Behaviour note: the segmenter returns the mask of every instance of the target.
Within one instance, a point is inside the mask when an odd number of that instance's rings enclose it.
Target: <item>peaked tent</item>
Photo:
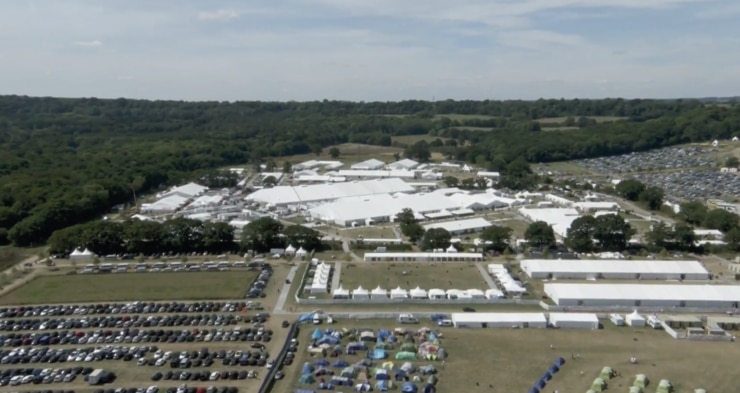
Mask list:
[[[299,379],[299,383],[306,384],[311,384],[316,382],[315,378],[314,377],[312,374],[303,374]]]
[[[596,378],[593,382],[590,389],[596,392],[601,392],[607,389],[607,384],[605,380],[601,378]]]
[[[285,250],[285,254],[288,255],[295,255],[296,253],[296,249],[291,243]]]
[[[301,246],[298,250],[295,251],[295,256],[301,258],[306,256],[307,255],[307,251]]]
[[[633,386],[644,388],[649,384],[649,381],[645,374],[637,374],[634,381]]]
[[[401,392],[404,393],[417,393],[418,391],[418,387],[413,383],[409,382],[405,382],[402,386],[401,388]]]
[[[600,378],[605,379],[603,380],[608,380],[614,377],[614,372],[612,368],[610,367],[603,367],[600,373]]]

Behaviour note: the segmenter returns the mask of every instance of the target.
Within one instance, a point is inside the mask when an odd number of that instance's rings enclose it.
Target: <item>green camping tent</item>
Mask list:
[[[601,392],[603,391],[607,388],[607,384],[605,380],[601,378],[596,378],[593,382],[591,388],[593,390],[596,392]]]
[[[597,393],[593,390],[589,389],[586,393]]]
[[[708,392],[704,389],[702,388],[698,388],[694,390],[694,393],[706,393]]]
[[[612,368],[610,367],[603,367],[600,373],[599,377],[605,380],[609,380],[610,379],[614,376],[614,372]]]
[[[407,342],[402,345],[401,344],[400,351],[411,352],[416,352],[417,350],[416,346],[412,343],[411,342]]]
[[[635,376],[635,381],[633,382],[633,386],[635,386],[643,388],[647,387],[649,383],[649,381],[645,374],[639,374]]]
[[[310,384],[315,383],[315,379],[312,374],[304,374],[299,378],[299,382],[303,384]]]
[[[427,380],[427,383],[432,385],[436,385],[438,381],[438,379],[435,375],[431,375]]]
[[[656,390],[656,393],[671,393],[672,391],[672,386],[669,380],[665,379],[664,379],[660,381]]]
[[[396,360],[400,360],[409,361],[417,360],[417,356],[415,352],[411,352],[404,351],[396,353],[395,358]]]
[[[629,390],[629,393],[643,393],[643,389],[641,387],[635,386],[631,386]]]

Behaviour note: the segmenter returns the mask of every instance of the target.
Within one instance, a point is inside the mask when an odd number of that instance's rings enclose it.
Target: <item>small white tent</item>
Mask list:
[[[301,246],[296,252],[295,250],[295,256],[298,257],[302,258],[306,256],[307,255],[307,251]]]
[[[457,248],[453,247],[455,246],[451,244],[447,249],[446,252],[449,253],[456,253],[458,252]]]
[[[636,310],[632,313],[627,315],[625,319],[625,321],[628,326],[635,327],[642,327],[646,326],[646,321],[644,317],[642,317]]]
[[[489,289],[485,291],[485,297],[490,300],[496,299],[500,299],[505,298],[504,294],[501,290],[497,289]]]
[[[369,292],[361,286],[358,286],[358,288],[352,291],[352,299],[355,300],[365,300],[369,299]]]
[[[429,299],[445,299],[446,297],[446,293],[444,290],[440,289],[431,289],[428,291],[428,295]]]
[[[472,299],[483,299],[485,298],[485,294],[482,290],[478,289],[468,289],[466,292],[469,294]]]
[[[409,297],[409,294],[407,290],[403,289],[400,286],[395,289],[390,290],[390,298],[393,299],[404,299]]]
[[[340,287],[333,291],[332,296],[335,299],[349,299],[350,295],[349,290],[344,289],[340,284]]]
[[[426,299],[428,295],[426,290],[422,289],[418,286],[416,288],[409,290],[409,294],[412,299]]]
[[[83,251],[79,249],[75,249],[70,255],[70,259],[73,260],[85,260],[93,258],[96,255],[89,250],[87,248]]]
[[[370,295],[371,299],[387,299],[388,297],[388,291],[387,291],[379,286],[372,290]]]
[[[293,245],[289,245],[285,250],[285,255],[291,256],[296,254],[296,249]]]

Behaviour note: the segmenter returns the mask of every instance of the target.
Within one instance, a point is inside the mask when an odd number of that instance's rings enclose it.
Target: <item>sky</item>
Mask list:
[[[186,0],[1,0],[0,5],[0,94],[43,96],[235,101],[240,100],[313,100],[334,99],[358,101],[472,99],[599,98],[607,97],[650,98],[740,96],[740,0],[272,0],[202,1]]]

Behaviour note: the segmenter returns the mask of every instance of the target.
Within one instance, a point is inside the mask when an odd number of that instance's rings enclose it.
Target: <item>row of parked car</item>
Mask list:
[[[99,330],[92,332],[64,330],[45,333],[10,333],[0,336],[0,345],[7,347],[31,346],[44,345],[67,345],[139,343],[177,343],[237,341],[254,341],[269,342],[272,338],[272,330],[265,329],[262,323],[257,322],[253,328],[242,328],[238,326],[230,330],[220,329],[201,330],[197,329],[189,330],[145,330],[125,328],[119,331]]]
[[[219,312],[223,313],[234,312],[242,312],[260,306],[252,302],[222,302],[205,301],[201,302],[145,302],[92,304],[74,305],[40,305],[9,307],[0,307],[0,318],[26,318],[31,317],[85,315],[104,314],[140,314],[163,313],[208,313]]]
[[[172,393],[238,393],[239,389],[236,387],[221,386],[221,387],[210,386],[206,387],[194,387],[182,384],[178,387],[171,387],[160,390],[160,388],[156,386],[151,386],[147,388],[135,388],[99,389],[93,391],[93,393]],[[43,392],[25,392],[28,393],[76,393],[68,391],[64,392],[50,391],[45,391]]]
[[[35,347],[29,348],[20,347],[10,350],[4,350],[0,351],[0,363],[5,364],[49,363],[80,362],[98,360],[124,360],[128,361],[146,356],[149,352],[153,352],[159,349],[155,346],[150,347],[148,346],[139,347],[135,346],[103,346],[105,347],[67,348]]]
[[[172,368],[187,368],[209,367],[213,364],[215,360],[220,360],[222,365],[227,366],[265,366],[270,354],[265,351],[264,345],[258,343],[254,343],[250,346],[256,351],[242,350],[232,350],[213,352],[209,352],[206,348],[199,351],[164,352],[160,350],[155,352],[151,358],[142,357],[137,360],[137,365],[142,366],[152,366],[161,367],[168,364]]]
[[[251,298],[266,297],[264,290],[271,277],[273,273],[272,267],[269,265],[264,265],[255,280],[250,286],[245,295],[246,298]]]
[[[13,368],[0,370],[0,386],[16,386],[26,384],[39,384],[64,383],[74,382],[79,375],[89,375],[94,370],[91,368],[76,367],[72,368],[62,368],[54,369],[48,368],[44,369],[40,368]]]
[[[169,380],[178,381],[207,381],[230,380],[241,380],[257,378],[258,374],[255,370],[249,370],[215,371],[204,370],[195,372],[185,371],[177,371],[157,372],[151,375],[151,381]]]
[[[0,320],[0,331],[26,331],[72,329],[105,328],[156,327],[191,326],[225,326],[239,324],[242,320],[242,316],[237,314],[173,314],[175,315],[155,316],[138,315],[128,316],[114,316],[71,318],[38,318],[4,319]]]

